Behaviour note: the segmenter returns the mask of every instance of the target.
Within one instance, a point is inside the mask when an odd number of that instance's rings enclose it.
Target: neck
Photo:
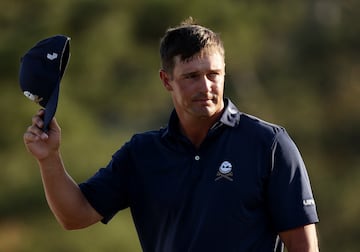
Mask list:
[[[200,118],[196,120],[180,120],[179,126],[181,131],[193,144],[196,148],[199,148],[201,144],[207,136],[208,132],[212,126],[216,123],[219,117],[220,116],[217,116],[213,118]]]

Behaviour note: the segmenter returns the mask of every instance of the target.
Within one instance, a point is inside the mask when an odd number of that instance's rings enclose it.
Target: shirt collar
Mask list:
[[[240,118],[241,113],[237,108],[231,101],[230,99],[226,98],[225,97],[224,104],[225,102],[225,107],[222,115],[219,121],[224,124],[228,126],[233,127],[237,126],[239,124]]]
[[[220,117],[219,121],[216,122],[211,129],[212,130],[216,130],[216,129],[221,127],[224,125],[231,127],[235,127],[239,124],[240,120],[240,117],[241,113],[237,108],[231,101],[229,98],[225,98],[224,101],[224,110],[221,117]],[[168,125],[165,129],[162,135],[164,137],[170,135],[179,135],[180,133],[179,126],[178,128],[179,123],[179,119],[175,110],[174,108],[171,114],[168,124]]]

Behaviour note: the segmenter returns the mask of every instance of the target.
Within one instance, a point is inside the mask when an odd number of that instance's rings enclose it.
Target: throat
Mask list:
[[[212,125],[213,124],[201,124],[197,123],[195,124],[186,126],[185,128],[184,125],[180,125],[180,129],[183,135],[187,137],[194,146],[198,149],[205,139]]]

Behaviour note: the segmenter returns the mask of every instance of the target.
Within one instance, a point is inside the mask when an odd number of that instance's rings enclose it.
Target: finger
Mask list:
[[[45,111],[46,110],[42,108],[38,110],[37,115],[42,116],[44,115]]]
[[[26,133],[29,138],[29,139],[34,140],[38,140],[39,138],[43,140],[47,139],[48,137],[48,136],[42,129],[35,125],[32,125],[28,127]]]
[[[43,113],[40,112],[38,113],[34,116],[32,118],[32,125],[34,125],[38,127],[38,128],[42,128],[44,124],[44,122],[42,118]]]
[[[50,129],[54,131],[60,132],[61,130],[59,124],[58,125],[57,121],[55,117],[53,117],[50,123],[49,128]]]
[[[25,144],[27,144],[38,141],[40,138],[40,136],[32,133],[33,132],[26,131],[28,132],[25,132],[23,137]]]
[[[40,116],[38,117],[43,118],[45,114],[45,109],[41,108],[42,109],[39,109],[35,116]]]

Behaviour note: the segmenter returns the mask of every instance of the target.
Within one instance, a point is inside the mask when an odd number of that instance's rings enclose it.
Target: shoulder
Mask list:
[[[153,155],[154,150],[159,148],[159,144],[161,141],[161,137],[165,129],[158,129],[160,130],[155,130],[138,133],[134,134],[123,146],[114,153],[113,158],[117,159],[126,158],[137,158],[140,156],[144,156]]]
[[[270,137],[275,135],[280,132],[285,132],[285,130],[282,126],[268,122],[257,117],[253,115],[248,114],[239,110],[237,107],[230,99],[226,98],[224,101],[225,105],[224,111],[219,121],[224,125],[229,126],[229,128],[234,128],[235,130],[234,132],[240,133],[240,135],[246,134],[251,136],[266,137]]]
[[[239,129],[249,135],[253,137],[262,138],[269,140],[275,140],[278,136],[279,135],[285,134],[286,136],[286,129],[282,126],[263,120],[255,116],[251,115],[241,112],[240,118],[240,122],[238,126]]]
[[[166,130],[166,128],[159,128],[161,129],[147,131],[134,134],[129,141],[128,140],[127,146],[134,151],[142,151],[154,148],[160,144],[163,135]]]
[[[143,142],[154,141],[160,139],[166,130],[166,128],[162,128],[155,130],[151,130],[134,134],[129,141],[134,143]]]
[[[280,131],[284,130],[284,127],[277,124],[271,123],[262,119],[259,118],[253,115],[248,114],[243,112],[241,112],[240,122],[241,122],[248,125],[246,126],[252,126],[259,130],[267,130],[276,133]]]

